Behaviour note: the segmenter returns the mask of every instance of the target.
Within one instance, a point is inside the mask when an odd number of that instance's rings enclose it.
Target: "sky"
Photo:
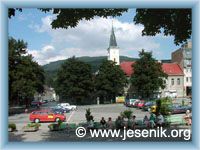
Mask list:
[[[173,36],[164,36],[163,34],[159,34],[155,36],[142,36],[142,31],[144,27],[141,25],[135,25],[133,21],[135,14],[135,9],[131,9],[119,17],[113,18],[109,17],[108,19],[97,17],[89,21],[83,20],[79,23],[77,27],[73,28],[65,29],[52,29],[50,24],[52,20],[57,17],[51,13],[44,13],[37,9],[26,8],[21,12],[16,12],[16,16],[8,20],[9,37],[10,36],[16,39],[22,39],[28,43],[27,52],[33,55],[35,61],[37,61],[40,65],[44,65],[54,61],[66,59],[73,56],[79,57],[82,56],[107,56],[107,49],[109,45],[109,38],[111,33],[112,21],[114,29],[117,42],[120,49],[120,56],[126,56],[136,58],[138,57],[138,52],[142,49],[153,52],[153,57],[159,60],[164,59],[171,59],[171,53],[180,47],[175,45]]]

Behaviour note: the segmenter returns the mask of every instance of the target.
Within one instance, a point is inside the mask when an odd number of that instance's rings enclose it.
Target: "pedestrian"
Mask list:
[[[131,117],[128,122],[128,127],[131,129],[135,130],[136,120],[136,116],[135,115]]]
[[[26,107],[25,112],[26,113],[28,113],[28,109]]]
[[[190,110],[187,110],[185,115],[183,117],[186,122],[186,125],[191,125],[192,123],[192,116],[190,112]]]
[[[147,128],[149,127],[149,119],[146,114],[143,119],[143,125],[144,123]]]
[[[150,127],[153,128],[154,128],[156,124],[155,123],[156,117],[154,113],[151,113],[149,120]]]
[[[158,127],[162,127],[164,123],[164,119],[163,115],[159,112],[157,118],[157,122],[156,123]]]
[[[112,119],[113,118],[109,117],[107,123],[107,128],[109,129],[113,129],[113,124]]]
[[[121,116],[118,116],[118,117],[115,122],[116,129],[123,129],[124,125],[123,127],[123,120]]]
[[[100,124],[102,128],[106,128],[106,122],[104,118],[103,116],[100,122]]]
[[[90,116],[90,119],[88,123],[88,127],[86,128],[90,129],[94,129],[94,123],[93,116]]]

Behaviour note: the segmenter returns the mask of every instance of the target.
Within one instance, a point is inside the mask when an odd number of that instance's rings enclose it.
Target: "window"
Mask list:
[[[188,82],[188,77],[186,77],[186,82]]]
[[[192,82],[192,77],[190,77],[190,82]]]
[[[177,78],[177,85],[180,85],[180,78]]]
[[[171,81],[171,85],[174,85],[174,79],[172,77]]]

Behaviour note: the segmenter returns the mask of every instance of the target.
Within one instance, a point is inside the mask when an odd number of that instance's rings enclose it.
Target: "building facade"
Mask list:
[[[162,68],[164,73],[165,72],[168,76],[166,80],[165,79],[166,87],[163,89],[158,90],[160,91],[154,91],[156,92],[152,93],[153,97],[183,97],[184,95],[184,75],[182,70],[178,63],[162,63]],[[134,74],[134,68],[131,66],[136,62],[122,62],[120,65],[121,68],[124,72],[128,79],[130,79],[131,75]],[[134,97],[134,92],[131,88],[130,84],[124,89],[125,91],[125,96]]]
[[[163,63],[162,66],[163,73],[164,71],[168,76],[166,80],[165,81],[165,88],[160,90],[161,91],[160,96],[163,97],[183,97],[184,95],[184,74],[180,66],[178,65],[180,64],[174,63]]]
[[[113,26],[112,27],[110,38],[109,47],[107,50],[108,52],[108,60],[113,60],[111,61],[116,62],[116,65],[120,65],[119,52],[119,47],[117,45],[116,39]]]
[[[177,63],[178,63],[183,71],[184,75],[184,96],[191,96],[192,92],[192,42],[190,41],[185,44],[181,46],[182,47],[172,53],[171,58],[172,56],[172,62]]]

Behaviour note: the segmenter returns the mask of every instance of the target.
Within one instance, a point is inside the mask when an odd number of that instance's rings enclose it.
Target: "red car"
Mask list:
[[[141,109],[145,106],[145,101],[141,100],[138,104],[137,107]]]
[[[38,111],[33,111],[30,115],[29,117],[30,121],[37,123],[40,122],[58,122],[59,120],[64,121],[66,120],[66,116],[63,114],[57,114],[56,112],[56,114],[49,110],[40,110]]]

